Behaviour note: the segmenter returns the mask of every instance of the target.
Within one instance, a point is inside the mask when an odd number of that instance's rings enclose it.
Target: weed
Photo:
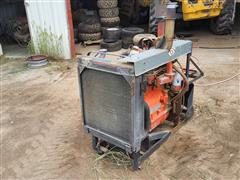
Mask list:
[[[95,169],[96,175],[97,177],[101,176],[106,177],[110,176],[114,176],[115,179],[123,179],[123,177],[121,177],[118,176],[114,174],[109,174],[108,172],[104,172],[100,165],[99,164],[100,161],[104,160],[104,159],[109,161],[111,164],[116,165],[123,168],[124,172],[125,172],[126,172],[128,167],[131,165],[131,161],[130,157],[123,152],[113,148],[109,150],[102,155],[98,156],[95,160],[94,171]],[[125,180],[126,177],[126,175],[125,173],[123,174]]]
[[[27,48],[29,53],[32,54],[43,54],[52,57],[53,59],[57,59],[61,57],[63,52],[61,44],[62,44],[62,35],[58,36],[54,34],[51,32],[47,31],[47,29],[43,29],[40,27],[36,27],[36,39],[29,41]]]
[[[28,43],[27,46],[27,50],[29,54],[36,54],[36,52],[34,46],[32,38]]]

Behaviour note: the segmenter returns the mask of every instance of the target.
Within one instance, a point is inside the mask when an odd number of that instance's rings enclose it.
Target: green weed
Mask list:
[[[36,34],[37,32],[36,38],[33,40],[29,41],[27,48],[29,53],[32,54],[41,54],[46,55],[55,59],[61,58],[63,54],[61,53],[63,52],[61,44],[62,44],[62,35],[58,36],[52,33],[53,32],[48,32],[46,28],[42,29],[41,27],[37,27],[36,30]]]

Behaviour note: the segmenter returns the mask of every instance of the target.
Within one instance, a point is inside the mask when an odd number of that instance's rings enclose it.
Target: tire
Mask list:
[[[113,8],[117,7],[118,3],[118,1],[116,0],[98,0],[97,3],[98,8],[103,9]]]
[[[88,33],[79,33],[79,39],[83,41],[89,41],[87,40],[93,41],[101,39],[101,33],[99,32],[97,33],[90,33],[92,34]]]
[[[128,28],[123,28],[122,31],[122,37],[133,37],[138,34],[144,33],[144,29],[136,27],[126,27]]]
[[[78,26],[78,29],[80,33],[94,33],[101,32],[101,25],[100,23],[88,24],[84,23],[80,23]]]
[[[102,32],[104,41],[107,42],[115,42],[120,39],[121,33],[121,29],[117,27],[113,27],[115,28],[102,28]]]
[[[100,17],[104,18],[117,17],[119,14],[119,9],[117,8],[111,8],[109,9],[99,9],[99,13]]]
[[[99,23],[100,21],[98,16],[86,16],[84,20],[83,19],[83,23],[91,25],[92,24]]]
[[[108,27],[112,27],[119,26],[120,20],[120,18],[118,17],[114,17],[110,18],[101,18],[101,22],[102,26]]]
[[[210,28],[213,33],[219,35],[223,35],[230,34],[232,31],[233,26],[234,22],[235,10],[236,6],[236,2],[233,0],[227,0],[219,16],[211,20]]]
[[[122,31],[121,35],[123,43],[123,48],[126,49],[131,45],[133,45],[133,37],[138,34],[144,33],[144,29],[135,27],[130,27],[126,28],[123,28]]]
[[[124,41],[122,43],[122,48],[124,49],[128,49],[130,45],[131,47],[133,44],[133,42],[127,41],[128,42]]]
[[[112,52],[116,51],[121,50],[122,46],[122,41],[121,40],[117,40],[119,41],[109,43],[102,41],[100,45],[101,45],[101,48],[106,49],[110,52]]]

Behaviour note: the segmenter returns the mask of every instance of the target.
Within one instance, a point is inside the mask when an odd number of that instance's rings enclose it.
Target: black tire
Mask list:
[[[80,23],[78,26],[78,29],[80,33],[94,33],[101,32],[101,25],[100,23],[88,24],[84,23]]]
[[[124,49],[128,49],[130,45],[131,46],[134,44],[131,42],[124,42],[123,40],[122,45],[123,50]]]
[[[122,31],[121,35],[123,43],[123,48],[126,49],[131,45],[133,45],[133,37],[138,34],[144,33],[144,29],[135,27],[130,27],[126,28],[123,28]]]
[[[232,28],[233,28],[235,12],[236,4],[235,0],[227,0],[219,16],[211,20],[210,28],[213,33],[219,35],[223,35],[230,34],[232,32]]]
[[[101,33],[99,32],[97,33],[90,33],[92,34],[88,33],[79,33],[79,39],[82,41],[89,41],[87,40],[93,41],[101,39]]]
[[[98,0],[97,3],[98,8],[103,9],[109,8],[113,8],[117,7],[118,3],[118,0]]]
[[[116,8],[104,9],[99,9],[99,13],[100,17],[104,18],[117,17],[119,14],[119,10],[116,6]]]
[[[126,27],[128,28],[123,28],[122,31],[122,37],[133,37],[138,34],[144,33],[144,29],[136,27]]]
[[[120,18],[118,17],[114,17],[110,18],[101,18],[101,22],[102,26],[107,27],[112,27],[119,26],[120,20]]]
[[[102,32],[103,38],[105,42],[115,42],[120,39],[121,33],[121,29],[117,27],[113,27],[115,28],[102,28]]]
[[[92,24],[99,23],[100,21],[99,16],[95,16],[89,15],[91,16],[86,16],[84,20],[83,19],[83,23],[91,25]]]
[[[117,40],[119,41],[109,43],[102,41],[101,44],[100,43],[102,49],[106,49],[110,52],[112,52],[116,51],[121,50],[122,46],[122,41],[121,40]]]

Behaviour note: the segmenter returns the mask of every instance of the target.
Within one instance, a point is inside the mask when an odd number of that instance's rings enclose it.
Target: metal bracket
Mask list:
[[[200,68],[190,56],[189,61],[190,64],[190,61],[197,70],[193,70],[188,69],[186,70],[187,74],[187,77],[192,79],[189,81],[189,84],[191,84],[202,77],[203,75],[204,77],[204,73]],[[192,74],[191,72],[192,71]]]
[[[132,165],[134,170],[136,170],[138,169],[141,162],[145,160],[156,150],[168,139],[171,133],[168,131],[164,131],[160,132],[154,133],[149,134],[149,135],[148,139],[149,143],[153,141],[155,141],[155,143],[150,146],[147,151],[146,151],[142,154],[139,152],[133,152],[132,155]]]

